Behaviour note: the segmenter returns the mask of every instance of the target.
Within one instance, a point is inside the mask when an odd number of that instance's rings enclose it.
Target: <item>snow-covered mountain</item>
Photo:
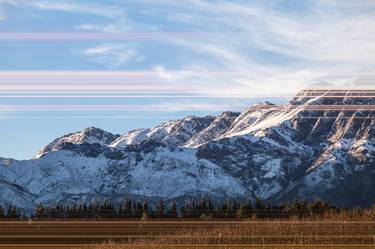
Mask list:
[[[276,203],[301,198],[309,200],[319,198],[338,205],[365,206],[375,202],[375,108],[375,91],[306,90],[301,92],[286,105],[278,106],[267,102],[251,106],[241,113],[225,112],[217,116],[197,117],[189,116],[180,120],[170,121],[153,128],[135,130],[121,136],[112,134],[96,128],[90,128],[58,138],[37,153],[34,159],[22,161],[0,158],[0,203],[16,205],[30,211],[38,204],[69,203],[102,199],[121,201],[128,195],[146,196],[152,200],[161,198],[184,200],[203,195],[216,199],[235,198],[252,199],[259,197]]]

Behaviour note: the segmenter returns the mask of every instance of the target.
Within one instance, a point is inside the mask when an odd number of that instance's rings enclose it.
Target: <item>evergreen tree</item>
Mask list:
[[[251,203],[244,203],[242,204],[241,204],[239,208],[236,211],[236,217],[239,218],[249,218],[251,216],[252,212],[252,207]]]
[[[144,198],[143,204],[142,207],[143,212],[149,213],[149,204],[147,198]]]
[[[310,212],[311,213],[315,215],[322,215],[329,209],[329,205],[325,202],[322,201],[318,199],[311,204],[310,204],[309,208]]]
[[[208,209],[211,215],[213,212],[215,207],[214,206],[210,197],[208,200]]]
[[[165,209],[164,202],[162,199],[160,199],[156,207],[156,211],[159,218],[163,218],[164,216]]]
[[[255,212],[258,218],[264,217],[266,207],[265,205],[259,197],[256,197],[255,204]]]
[[[6,216],[4,208],[1,206],[0,207],[0,218],[5,218]]]
[[[175,200],[173,200],[171,206],[170,210],[168,212],[168,216],[172,218],[177,218],[178,215],[177,210],[177,204]]]
[[[86,203],[84,201],[82,208],[82,216],[80,217],[88,218],[89,216],[88,207]]]
[[[133,217],[134,213],[133,215],[132,202],[132,201],[130,197],[128,197],[125,203],[124,208],[124,216],[128,218]]]
[[[39,218],[45,218],[46,216],[45,209],[43,205],[41,204],[40,203],[37,207],[36,213],[36,217]]]
[[[191,202],[188,208],[189,217],[199,217],[199,214],[197,214],[195,199],[193,198],[192,197]]]
[[[143,206],[141,202],[142,201],[137,200],[136,204],[135,202],[134,205],[134,215],[136,218],[140,218],[142,216],[143,212]]]
[[[255,209],[259,210],[263,210],[265,207],[265,206],[262,201],[259,197],[256,197],[255,204]]]
[[[182,207],[181,208],[180,212],[182,217],[184,218],[188,218],[190,215],[189,210],[189,206],[190,205],[186,204]]]
[[[227,201],[223,203],[221,207],[220,214],[219,213],[220,217],[222,217],[228,218],[229,215],[230,205],[229,201]]]
[[[106,199],[103,205],[102,205],[100,209],[101,217],[106,218],[110,218],[112,217],[114,212],[113,211],[113,207],[111,203],[107,200]]]
[[[308,207],[306,202],[301,200],[296,200],[291,204],[289,205],[288,209],[291,215],[293,216],[297,216],[301,218],[302,217],[306,216],[308,213]]]
[[[207,214],[208,212],[207,213],[207,208],[206,199],[202,196],[199,203],[197,208],[198,210],[198,215]]]

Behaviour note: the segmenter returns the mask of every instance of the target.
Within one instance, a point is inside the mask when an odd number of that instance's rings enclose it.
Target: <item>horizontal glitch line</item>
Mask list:
[[[79,116],[52,116],[47,115],[43,116],[14,116],[4,117],[0,116],[0,120],[12,120],[33,119],[89,119],[87,118],[94,119],[116,119],[133,120],[158,119],[162,120],[169,119],[176,119],[176,117],[166,117],[160,116],[154,117],[156,116],[150,117],[140,117],[118,116],[87,116],[83,115]],[[329,119],[333,119],[337,120],[344,119],[349,119],[370,120],[374,120],[375,116],[373,117],[359,117],[355,116],[351,117],[349,116],[345,117],[341,117],[337,116],[338,117],[315,116],[317,117],[298,117],[298,119],[316,119],[320,118]]]
[[[135,90],[120,90],[116,91],[112,90],[66,90],[62,91],[40,90],[28,90],[30,91],[24,90],[16,91],[10,90],[12,91],[1,91],[2,94],[36,94],[34,93],[41,94],[93,94],[93,93],[97,94],[101,93],[106,94],[138,94],[150,94],[155,93],[162,94],[160,93],[167,94],[173,94],[180,93],[180,91],[171,91],[159,90],[155,89],[153,90],[143,90],[139,91]],[[194,91],[185,91],[182,93],[187,94],[195,94],[198,92]]]
[[[16,95],[12,96],[8,95],[2,95],[4,96],[0,96],[0,100],[2,98],[12,99],[13,98],[17,99],[20,98],[24,99],[31,98],[29,99],[42,98],[73,98],[71,99],[78,98],[241,98],[248,99],[248,96],[240,96],[220,95],[216,96],[212,95],[196,96],[198,95]]]
[[[94,119],[116,119],[137,120],[153,119],[152,120],[158,119],[162,120],[169,119],[176,119],[176,116],[168,117],[158,115],[157,117],[153,116],[136,117],[126,116],[88,116],[84,115],[76,116],[63,116],[65,115],[58,116],[54,116],[46,115],[44,116],[10,116],[8,117],[0,116],[0,119],[4,120],[11,119],[19,120],[20,119],[89,119],[87,118]]]
[[[31,110],[37,111],[38,110],[57,110],[55,111],[64,110],[113,110],[113,111],[120,110],[156,110],[158,109],[167,111],[172,110],[242,110],[246,109],[245,105],[218,105],[212,104],[180,105],[176,104],[144,105],[65,105],[61,104],[49,105],[8,105],[4,104],[0,106],[0,110],[22,110],[26,111]],[[317,105],[306,106],[300,105],[287,105],[283,106],[267,105],[258,105],[247,108],[247,109],[255,111],[259,110],[282,111],[291,111],[296,110],[301,111],[375,111],[375,105],[321,105],[323,106]]]
[[[46,91],[50,90],[55,91],[61,90],[66,91],[85,91],[89,90],[104,91],[117,91],[115,90],[124,91],[130,90],[133,91],[143,91],[141,90],[150,91],[198,91],[198,89],[184,87],[182,86],[174,86],[152,85],[124,85],[116,84],[118,85],[100,84],[94,84],[96,85],[91,84],[81,85],[77,84],[65,85],[62,84],[58,85],[44,84],[46,85],[28,85],[0,85],[0,91],[15,91],[19,90],[23,91],[32,90]]]
[[[249,98],[250,96],[241,95],[237,95],[233,94],[234,95],[0,95],[0,98]],[[375,94],[374,96],[344,96],[346,97],[340,96],[322,96],[322,98],[359,98],[357,99],[366,98],[375,98]],[[306,98],[316,98],[314,97],[303,97]],[[278,96],[281,97],[287,97],[285,96]],[[53,93],[59,93],[58,91]],[[18,93],[17,91],[13,93]],[[195,91],[191,93],[196,93]],[[115,93],[117,92],[112,92]]]
[[[90,76],[99,77],[125,77],[154,76],[159,76],[160,74],[159,72],[154,70],[143,71],[138,71],[0,71],[0,78],[14,78],[25,77],[29,78],[40,77],[86,77]],[[199,75],[215,75],[219,76],[228,75],[238,75],[238,72],[224,71],[196,71],[174,70],[167,70],[167,73],[175,74],[176,73],[180,74]]]
[[[116,33],[83,32],[57,32],[35,33],[28,32],[24,33],[18,32],[2,32],[0,35],[0,41],[95,41],[99,40],[101,41],[105,40],[112,41],[142,40],[162,40],[176,38],[202,38],[227,36],[240,35],[240,33],[219,33],[197,32],[156,32],[132,33],[128,32]]]
[[[225,110],[230,109],[243,110],[244,108],[242,105],[241,107],[235,106],[225,105],[221,106],[217,105],[193,105],[179,106],[175,106],[173,104],[169,105],[0,105],[0,110],[6,110],[13,111],[11,110],[30,111],[69,111],[115,111],[126,110],[130,111],[134,110],[143,110],[147,111],[154,110],[170,111],[189,110]]]
[[[328,99],[335,98],[375,98],[375,93],[374,91],[374,95],[327,95],[319,96],[321,95],[314,96],[310,95],[306,96],[296,96],[296,98],[312,98],[310,99],[319,98],[330,98]]]
[[[374,81],[374,86],[365,86],[367,87],[361,86],[346,87],[343,89],[337,89],[337,87],[333,88],[317,89],[305,89],[301,91],[304,92],[320,92],[324,93],[329,92],[336,92],[340,93],[345,92],[351,92],[360,91],[358,92],[365,91],[375,91],[375,89],[371,89],[371,87],[373,88],[375,87],[375,83]]]

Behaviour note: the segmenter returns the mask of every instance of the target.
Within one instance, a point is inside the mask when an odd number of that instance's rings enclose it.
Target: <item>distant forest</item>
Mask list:
[[[326,202],[319,200],[312,202],[308,202],[301,200],[296,200],[293,202],[282,205],[272,206],[268,203],[264,202],[258,198],[253,202],[237,202],[236,200],[226,201],[220,204],[214,204],[211,199],[202,198],[198,200],[193,199],[188,203],[179,208],[175,200],[167,204],[161,199],[156,205],[151,205],[147,199],[135,201],[128,197],[121,205],[116,206],[108,201],[88,203],[84,203],[71,206],[56,205],[47,207],[42,205],[38,205],[33,215],[29,216],[16,207],[12,206],[5,208],[0,205],[0,219],[24,219],[28,218],[39,219],[105,219],[109,218],[132,219],[147,219],[176,218],[198,218],[202,219],[219,218],[248,218],[273,219],[277,218],[281,219],[290,218],[315,218],[332,215],[342,215],[346,217],[351,217],[365,216],[375,219],[375,205],[370,208],[347,208],[331,206]]]

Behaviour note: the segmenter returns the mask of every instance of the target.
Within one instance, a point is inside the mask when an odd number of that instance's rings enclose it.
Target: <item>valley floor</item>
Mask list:
[[[310,220],[291,219],[285,220],[267,220],[257,219],[235,220],[164,220],[139,221],[133,220],[65,221],[40,221],[30,220],[0,221],[0,248],[54,248],[95,249],[166,248],[281,248],[375,248],[375,220],[342,220],[332,219]]]

